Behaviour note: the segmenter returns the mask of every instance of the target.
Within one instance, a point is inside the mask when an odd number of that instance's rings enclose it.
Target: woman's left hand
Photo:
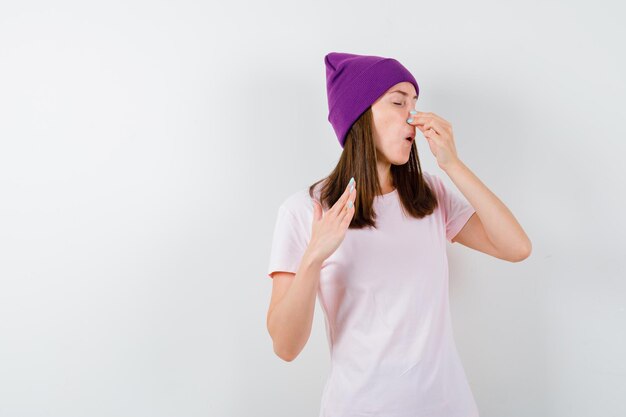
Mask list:
[[[439,116],[431,112],[419,112],[410,116],[414,120],[408,123],[417,127],[422,133],[428,142],[431,151],[435,157],[440,168],[444,170],[451,165],[458,161],[458,158],[454,140],[452,127],[450,123]]]

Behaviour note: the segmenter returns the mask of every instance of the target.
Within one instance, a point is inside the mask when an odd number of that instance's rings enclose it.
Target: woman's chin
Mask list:
[[[403,152],[398,155],[392,160],[391,161],[392,164],[397,165],[403,165],[407,163],[410,157],[410,152]]]

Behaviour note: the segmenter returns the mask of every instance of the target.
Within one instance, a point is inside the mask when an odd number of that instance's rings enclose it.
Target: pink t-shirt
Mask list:
[[[478,410],[455,345],[449,308],[447,244],[463,227],[475,211],[462,194],[449,190],[438,176],[423,171],[424,178],[437,195],[440,206],[430,215],[420,219],[403,216],[397,190],[374,198],[378,229],[348,229],[341,245],[322,265],[317,296],[325,316],[325,325],[331,360],[331,370],[322,394],[320,417],[477,417]],[[280,206],[274,232],[268,272],[269,277],[275,271],[296,272],[311,235],[313,208],[307,187],[289,196]],[[319,197],[318,187],[314,196]]]

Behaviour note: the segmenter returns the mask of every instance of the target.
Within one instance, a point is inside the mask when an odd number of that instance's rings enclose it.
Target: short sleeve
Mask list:
[[[474,208],[460,192],[450,188],[437,176],[431,174],[431,178],[434,178],[439,189],[440,199],[445,226],[446,239],[453,244],[452,239],[457,235],[470,218],[475,212]]]
[[[273,279],[272,272],[282,271],[296,273],[304,253],[308,245],[307,240],[307,232],[302,221],[288,208],[283,204],[279,208],[274,229],[270,256],[267,274]]]

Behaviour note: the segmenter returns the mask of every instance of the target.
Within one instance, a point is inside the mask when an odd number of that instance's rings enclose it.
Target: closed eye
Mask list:
[[[398,105],[402,105],[402,103],[392,103]]]

